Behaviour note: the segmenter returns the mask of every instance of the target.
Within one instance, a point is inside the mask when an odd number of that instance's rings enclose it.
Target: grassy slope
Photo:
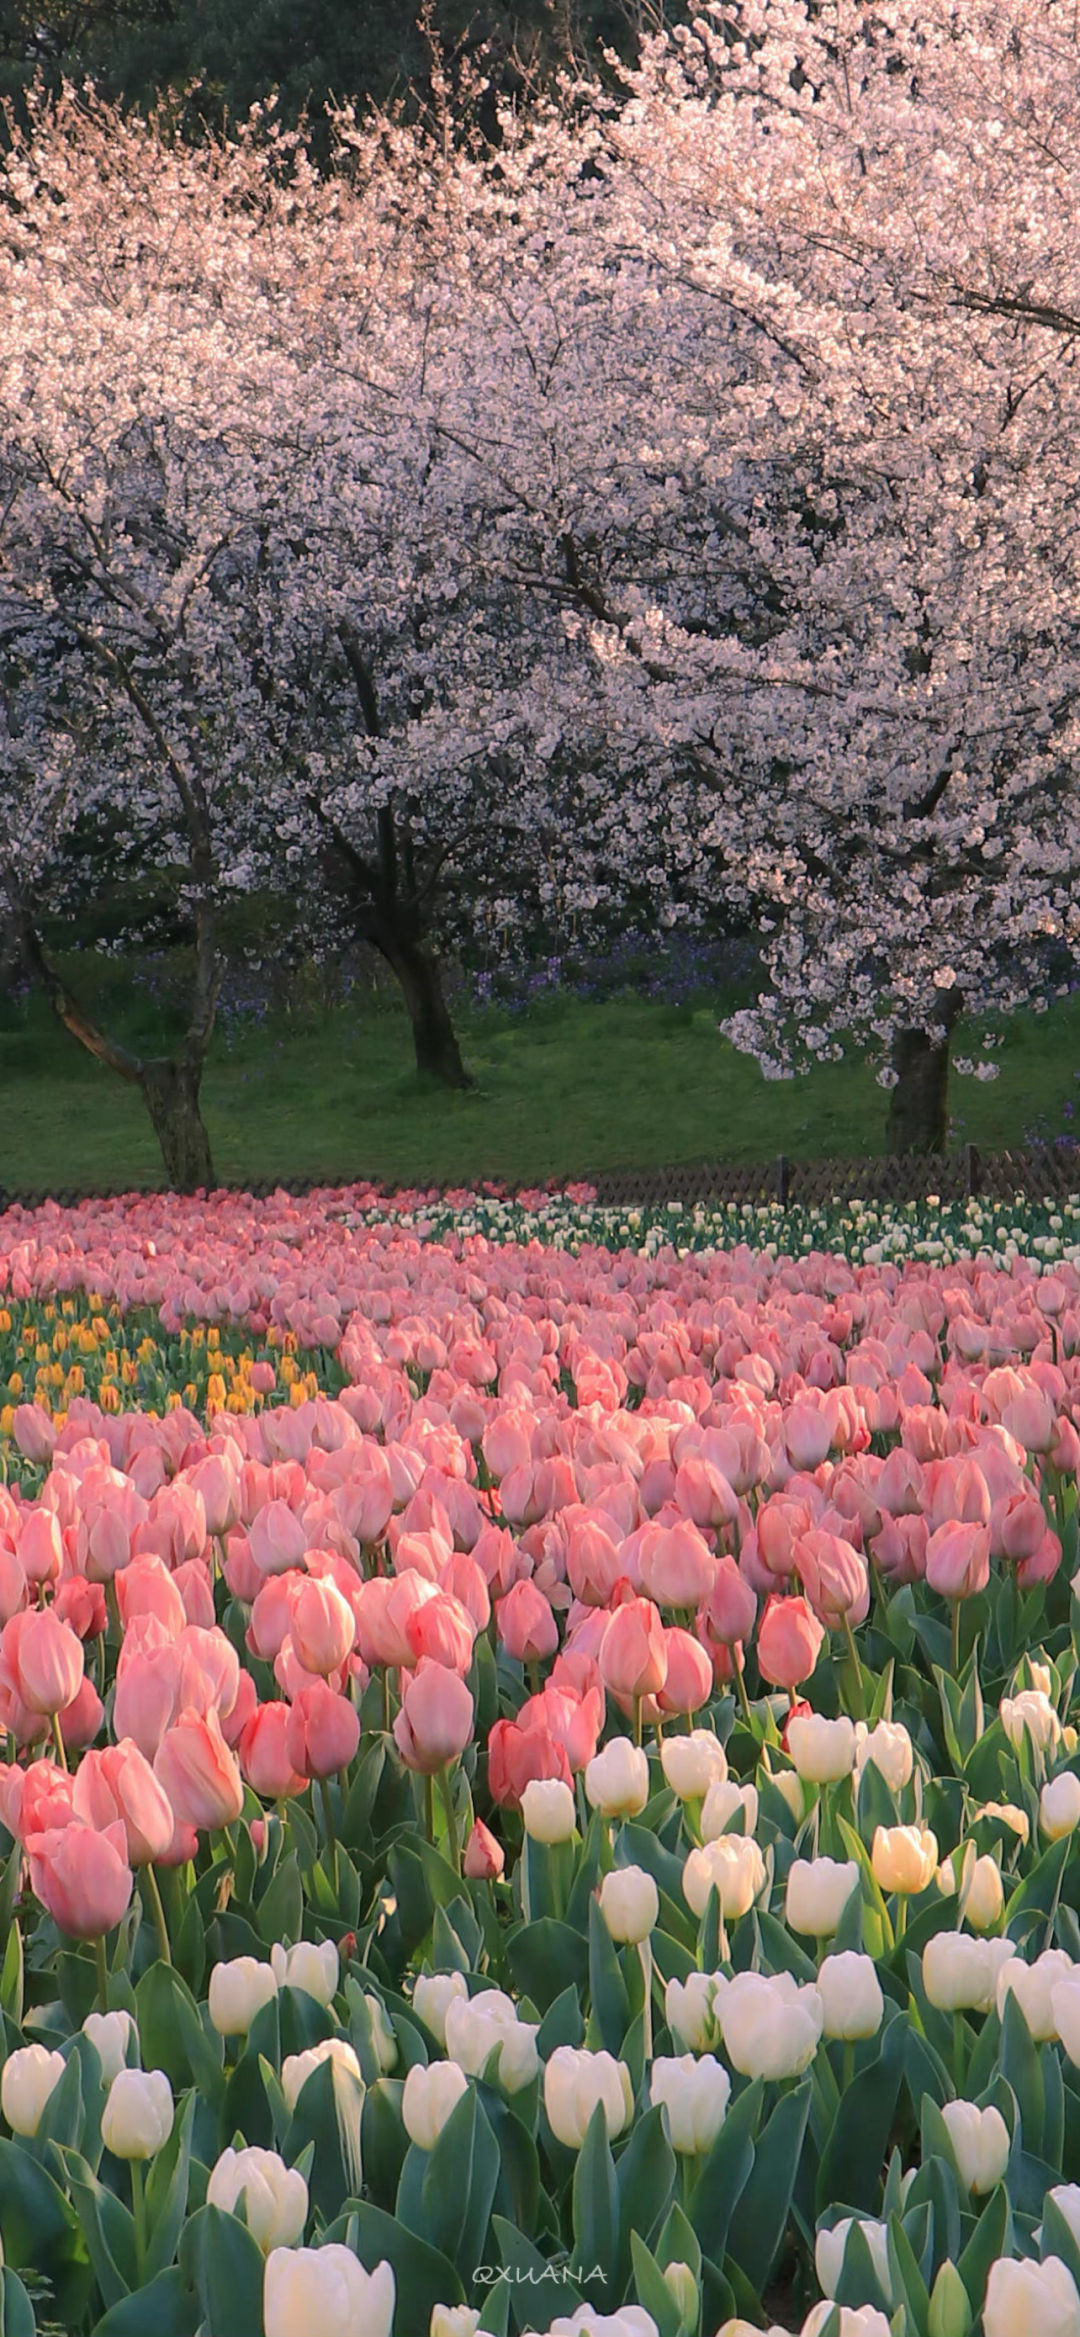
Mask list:
[[[525,1020],[491,1012],[465,1019],[462,1039],[478,1085],[468,1095],[446,1095],[421,1087],[412,1070],[407,1024],[393,1009],[351,1006],[320,1022],[269,1025],[216,1039],[203,1096],[219,1175],[228,1181],[342,1172],[399,1181],[465,1181],[485,1174],[520,1182],[619,1166],[645,1167],[707,1158],[752,1161],[773,1156],[849,1156],[883,1149],[886,1099],[865,1064],[844,1062],[790,1083],[770,1084],[717,1035],[714,1008],[673,1008],[633,998],[608,1004],[544,1003]],[[139,1097],[90,1060],[35,1003],[17,1028],[0,1029],[0,1180],[10,1188],[155,1181],[157,1151]],[[1079,996],[1009,1028],[995,1083],[955,1082],[953,1140],[991,1147],[1023,1143],[1029,1130],[1052,1136],[1073,1125],[1062,1107],[1080,1098],[1080,1001]],[[978,1031],[960,1036],[958,1053],[980,1049]]]

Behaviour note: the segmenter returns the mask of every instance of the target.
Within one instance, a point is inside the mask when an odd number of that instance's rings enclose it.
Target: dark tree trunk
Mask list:
[[[412,1028],[417,1070],[449,1088],[465,1089],[474,1084],[464,1064],[443,991],[438,961],[421,940],[404,936],[391,920],[379,919],[371,938],[400,983]]]
[[[202,1066],[160,1057],[142,1064],[138,1074],[138,1083],[156,1134],[171,1188],[182,1193],[213,1189],[215,1179],[208,1134],[200,1111],[199,1094]]]
[[[892,1049],[892,1068],[898,1076],[891,1093],[888,1124],[888,1145],[890,1153],[942,1153],[946,1149],[948,1126],[948,1087],[950,1037],[933,1041],[919,1029],[897,1032]]]

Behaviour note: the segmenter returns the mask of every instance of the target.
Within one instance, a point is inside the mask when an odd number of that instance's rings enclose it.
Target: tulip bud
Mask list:
[[[997,1972],[996,2000],[999,2017],[1004,2018],[1006,1998],[1009,1993],[1015,1994],[1031,2036],[1037,2042],[1047,2042],[1057,2038],[1054,2001],[1057,1990],[1072,1985],[1077,1968],[1064,1950],[1046,1950],[1030,1964],[1014,1954],[1002,1962]]]
[[[216,1963],[211,1973],[208,1994],[208,2010],[213,2027],[223,2037],[246,2035],[256,2015],[278,1992],[278,1981],[272,1965],[250,1955]]]
[[[276,2152],[252,2146],[241,2150],[225,2149],[213,2168],[206,2191],[207,2204],[232,2214],[243,2204],[248,2228],[264,2256],[275,2246],[290,2248],[301,2238],[308,2214],[308,2190],[303,2175],[296,2169],[290,2169]]]
[[[447,1974],[419,1975],[414,1983],[413,2006],[419,2018],[445,2051],[445,2029],[446,2014],[451,2003],[457,2000],[468,2000],[468,1990],[464,1975],[457,1971]]]
[[[469,2076],[482,2077],[494,2052],[498,2054],[497,2077],[506,2090],[513,2094],[532,2082],[539,2070],[539,2059],[536,2048],[537,2026],[520,2021],[512,1998],[492,1987],[469,1999],[456,1999],[447,2006],[445,2024],[446,2048],[449,2058]]]
[[[466,2306],[452,2306],[438,2303],[433,2307],[428,2337],[474,2337],[479,2327],[481,2315],[479,2309]]]
[[[947,2259],[941,2266],[930,2297],[928,2325],[928,2337],[967,2337],[971,2324],[971,2307],[966,2288],[954,2264]]]
[[[667,1983],[665,1994],[665,2019],[673,2037],[689,2051],[698,2052],[718,2041],[720,2031],[714,2008],[716,1991],[716,1977],[698,1972],[691,1972],[684,1983],[674,1979]]]
[[[575,1832],[576,1818],[574,1795],[570,1786],[557,1779],[533,1779],[525,1785],[521,1798],[521,1809],[526,1833],[536,1842],[546,1845],[557,1845],[571,1840]]]
[[[944,2104],[942,2112],[962,2180],[974,2195],[985,2195],[994,2189],[1005,2173],[1011,2149],[1009,2132],[1001,2113],[993,2106],[980,2110],[973,2102],[958,2100]]]
[[[288,1949],[276,1942],[270,1949],[271,1967],[278,1989],[287,1986],[300,1990],[325,2007],[330,2006],[337,1991],[340,1978],[340,1963],[338,1947],[331,1939],[317,1943],[301,1940]]]
[[[682,1887],[687,1906],[698,1918],[704,1915],[711,1889],[716,1887],[723,1919],[732,1920],[744,1916],[765,1887],[766,1876],[762,1854],[756,1842],[745,1837],[724,1834],[701,1848],[691,1851],[684,1864]]]
[[[1011,1959],[1014,1951],[1011,1941],[973,1939],[962,1933],[941,1932],[935,1935],[924,1948],[922,1963],[923,1985],[929,2002],[937,2009],[947,2012],[966,2010],[987,2011],[994,2002],[997,1976],[1002,1964]]]
[[[659,1918],[659,1892],[654,1878],[637,1865],[614,1869],[604,1877],[599,1894],[600,1911],[611,1937],[617,1943],[639,1944],[649,1937]]]
[[[319,2337],[391,2337],[396,2295],[395,2275],[389,2263],[382,2260],[370,2274],[347,2245],[331,2242],[316,2248],[275,2248],[267,2258],[263,2295],[264,2337],[308,2337],[316,2329]]]
[[[683,2260],[677,2260],[665,2266],[663,2278],[678,2311],[683,2329],[692,2331],[697,2325],[699,2294],[697,2283],[691,2266]]]
[[[755,1832],[759,1813],[759,1797],[754,1784],[741,1785],[731,1778],[710,1784],[701,1810],[701,1830],[703,1842],[707,1843],[717,1838],[727,1830],[739,1812],[743,1813],[743,1834],[749,1836]]]
[[[797,1825],[801,1825],[806,1813],[806,1799],[802,1780],[795,1768],[765,1772],[770,1781],[786,1802]]]
[[[133,2039],[138,2044],[138,2032],[132,2015],[125,2010],[113,2010],[104,2014],[92,2012],[82,2022],[83,2031],[97,2052],[101,2064],[103,2078],[107,2087],[126,2065],[128,2048]]]
[[[399,2057],[397,2039],[382,2002],[372,1993],[365,1992],[364,2000],[370,2016],[373,2042],[381,2070],[384,2075],[390,2074],[396,2066]]]
[[[49,2098],[65,2073],[65,2060],[59,2052],[47,2050],[40,2042],[15,2050],[6,2060],[0,2080],[0,2108],[13,2133],[29,2139],[36,2135]]]
[[[856,1766],[860,1778],[868,1763],[873,1763],[893,1793],[899,1793],[913,1776],[914,1756],[911,1738],[903,1724],[880,1721],[871,1732],[864,1723],[856,1723]]]
[[[989,1930],[1001,1917],[1004,1906],[1004,1892],[1000,1868],[994,1858],[988,1854],[977,1858],[972,1872],[964,1908],[964,1919],[977,1933]]]
[[[505,1852],[488,1827],[480,1820],[475,1820],[463,1853],[463,1873],[467,1879],[478,1881],[495,1881],[502,1875],[505,1864]]]
[[[1046,1693],[1041,1689],[1022,1690],[1015,1698],[1004,1698],[1000,1700],[999,1712],[1004,1730],[1012,1745],[1018,1748],[1026,1731],[1033,1746],[1043,1752],[1048,1751],[1060,1738],[1061,1726],[1058,1716]]]
[[[720,1977],[715,1983],[715,2007],[727,2059],[742,2075],[773,2080],[801,2074],[813,2058],[822,2033],[824,2009],[816,1986],[799,1986],[791,1974],[766,1975],[742,1971],[729,1981]]]
[[[112,2082],[102,2115],[101,2132],[104,2145],[115,2157],[129,2161],[149,2160],[162,2149],[172,2130],[174,2115],[173,2097],[168,2078],[163,2072],[123,2068]]]
[[[467,2089],[468,2080],[464,2071],[456,2062],[449,2061],[428,2066],[414,2065],[405,2078],[401,2103],[401,2115],[409,2138],[421,2151],[432,2151],[446,2123]]]
[[[1039,1816],[1040,1827],[1052,1843],[1074,1831],[1080,1823],[1080,1778],[1073,1770],[1061,1772],[1044,1786],[1040,1795]]]

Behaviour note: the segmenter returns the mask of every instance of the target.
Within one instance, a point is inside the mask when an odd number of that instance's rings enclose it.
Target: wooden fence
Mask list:
[[[656,1209],[671,1203],[711,1206],[772,1203],[810,1207],[855,1200],[903,1203],[922,1201],[932,1193],[945,1205],[978,1196],[1004,1204],[1016,1198],[1057,1201],[1080,1194],[1080,1144],[1069,1143],[990,1153],[969,1146],[948,1155],[871,1156],[861,1159],[801,1160],[782,1156],[751,1166],[703,1162],[643,1171],[581,1171],[576,1179],[552,1180],[552,1191],[571,1181],[594,1185],[599,1203],[614,1207]],[[160,1191],[160,1186],[7,1191],[0,1186],[0,1214],[13,1209],[33,1210],[49,1202],[62,1206]],[[297,1195],[368,1181],[354,1167],[337,1175],[288,1181],[286,1190]],[[264,1200],[283,1187],[281,1178],[242,1183],[230,1188]],[[477,1178],[471,1187],[504,1190],[499,1181]]]

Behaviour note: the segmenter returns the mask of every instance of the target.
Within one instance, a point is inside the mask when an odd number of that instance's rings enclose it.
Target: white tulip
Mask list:
[[[820,1784],[837,1781],[849,1775],[855,1765],[856,1743],[854,1724],[847,1716],[831,1720],[817,1713],[792,1717],[787,1726],[787,1748],[795,1769],[804,1781]]]
[[[816,1986],[822,2005],[824,2036],[833,2039],[852,2041],[876,2035],[884,2016],[884,2000],[874,1958],[851,1950],[825,1956],[818,1971]]]
[[[138,2032],[132,2015],[124,2009],[115,2009],[104,2014],[93,2012],[87,2015],[82,2024],[83,2031],[97,2052],[101,2064],[104,2081],[108,2086],[126,2064],[128,2048],[133,2039],[138,2044]]]
[[[292,2112],[307,2081],[325,2062],[330,2061],[334,2067],[336,2084],[339,2075],[351,2077],[362,2087],[363,2081],[359,2062],[352,2046],[343,2037],[332,2037],[299,2054],[286,2057],[282,2064],[281,2081],[287,2108]]]
[[[743,2076],[776,2079],[801,2074],[813,2058],[823,2029],[823,2002],[816,1986],[799,1986],[791,1974],[766,1975],[742,1971],[729,1981],[719,1977],[716,1983],[716,2011],[728,2060]]]
[[[871,1859],[873,1876],[884,1893],[917,1894],[928,1888],[935,1878],[938,1864],[938,1842],[932,1831],[923,1824],[875,1828]]]
[[[401,2113],[408,2137],[421,2151],[432,2152],[443,2129],[468,2087],[466,2072],[453,2060],[428,2066],[414,2065],[405,2078],[401,2102]]]
[[[712,1731],[702,1729],[664,1739],[661,1749],[661,1764],[667,1784],[681,1800],[704,1799],[711,1785],[727,1780],[728,1766],[725,1751],[718,1738]]]
[[[419,2019],[445,2050],[445,2024],[446,2014],[452,2002],[468,1999],[468,1989],[464,1974],[455,1971],[447,1974],[419,1975],[414,1983],[413,2004]]]
[[[1072,1976],[1066,1981],[1059,1981],[1052,1990],[1051,2007],[1056,2033],[1064,2048],[1067,2056],[1074,2066],[1080,2067],[1080,1965],[1074,1966]]]
[[[1065,2263],[1052,2255],[1040,2264],[1014,2258],[997,2260],[990,2268],[983,2311],[984,2337],[1080,2337],[1080,2295]]]
[[[713,2045],[719,2038],[719,2026],[715,2012],[716,1976],[691,1971],[684,1983],[673,1979],[667,1983],[665,1994],[665,2016],[667,2024],[673,2035],[688,2051],[697,2052]]]
[[[756,1787],[752,1784],[743,1785],[731,1778],[711,1784],[708,1790],[701,1812],[701,1833],[706,1843],[722,1835],[741,1810],[744,1817],[743,1831],[747,1837],[755,1833],[759,1812],[759,1799]]]
[[[526,1834],[540,1844],[555,1845],[572,1840],[576,1829],[576,1807],[572,1787],[558,1779],[532,1779],[526,1785],[521,1796],[521,1810]]]
[[[725,1834],[689,1853],[683,1871],[683,1892],[689,1909],[700,1918],[704,1914],[712,1887],[717,1889],[722,1917],[726,1920],[735,1919],[747,1913],[765,1886],[766,1873],[760,1848],[752,1838]]]
[[[228,1961],[220,1962],[211,1971],[208,1994],[208,2006],[211,2022],[217,2032],[224,2037],[246,2034],[259,2011],[278,1993],[278,1982],[272,1965],[250,1955]]]
[[[1009,1940],[972,1938],[965,1933],[942,1932],[931,1937],[923,1951],[922,1966],[923,1985],[929,2002],[937,2009],[947,2012],[970,2010],[987,2012],[995,2002],[997,1975],[1003,1964],[1012,1958],[1015,1949]]]
[[[638,1944],[647,1939],[657,1924],[659,1913],[659,1892],[654,1878],[638,1865],[613,1869],[604,1877],[599,1894],[600,1911],[612,1939],[617,1943]]]
[[[667,2113],[672,2148],[682,2155],[703,2155],[710,2150],[724,2122],[732,2085],[727,2070],[711,2055],[696,2057],[691,2054],[677,2058],[656,2058],[651,2065],[650,2098],[652,2105],[662,2104]]]
[[[557,2318],[550,2326],[546,2337],[659,2337],[657,2325],[652,2316],[639,2306],[624,2306],[612,2315],[601,2314],[588,2305],[583,2305],[571,2316]]]
[[[479,2327],[481,2315],[480,2310],[463,2306],[454,2306],[438,2303],[433,2307],[429,2330],[429,2337],[474,2337]]]
[[[1048,1695],[1041,1689],[1022,1690],[1016,1697],[1000,1699],[999,1712],[1005,1733],[1015,1748],[1019,1749],[1025,1730],[1036,1749],[1045,1752],[1057,1743],[1061,1736],[1061,1723]]]
[[[315,2330],[319,2337],[391,2337],[397,2288],[392,2267],[384,2260],[369,2274],[347,2246],[335,2242],[317,2248],[276,2249],[268,2256],[264,2280],[263,2309],[265,2337],[310,2337]]]
[[[891,2294],[891,2276],[888,2254],[888,2233],[885,2223],[871,2219],[845,2217],[830,2229],[818,2231],[815,2247],[815,2266],[820,2285],[826,2298],[835,2299],[840,2281],[848,2238],[853,2229],[857,2227],[861,2230],[868,2247],[875,2272],[886,2297]]]
[[[825,1856],[810,1860],[795,1860],[789,1870],[784,1914],[789,1928],[801,1934],[823,1938],[835,1934],[847,1903],[859,1884],[859,1870],[855,1861],[835,1861]]]
[[[365,1992],[364,1999],[371,2020],[372,2040],[382,2074],[389,2074],[396,2067],[399,2057],[397,2039],[384,2007],[378,1997],[369,1992]]]
[[[445,2020],[445,2043],[448,2057],[470,2076],[481,2077],[493,2052],[498,2052],[498,2079],[508,2092],[517,2092],[537,2076],[540,2061],[535,2044],[539,2026],[520,2022],[513,2000],[495,1988],[468,1999],[455,1999],[448,2005]]]
[[[1075,1831],[1080,1822],[1080,1778],[1075,1771],[1066,1770],[1059,1773],[1042,1788],[1039,1807],[1039,1822],[1041,1830],[1054,1842]]]
[[[996,1984],[996,2002],[999,2018],[1004,2016],[1006,1998],[1009,1993],[1015,1994],[1032,2038],[1039,2043],[1057,2039],[1057,2031],[1053,2000],[1054,1994],[1063,1983],[1068,1983],[1076,1969],[1071,1959],[1064,1951],[1051,1949],[1043,1952],[1030,1965],[1014,1954],[999,1967]]]
[[[340,1964],[338,1947],[331,1939],[318,1943],[301,1940],[288,1949],[276,1943],[271,1948],[271,1965],[278,1987],[288,1986],[306,1993],[325,2007],[330,2007],[339,1985]]]
[[[0,2087],[0,2108],[13,2133],[29,2139],[36,2135],[49,2098],[63,2077],[66,2065],[63,2055],[57,2051],[50,2051],[39,2042],[12,2052],[4,2064]]]
[[[544,2069],[544,2099],[548,2120],[556,2139],[571,2149],[581,2149],[593,2114],[599,2104],[603,2109],[609,2140],[621,2133],[633,2116],[633,2092],[628,2068],[611,2054],[558,2046],[550,2056]]]
[[[945,2103],[942,2112],[962,2179],[974,2194],[983,2195],[994,2189],[1005,2173],[1010,2153],[1009,2131],[1001,2114],[994,2105],[982,2110],[966,2099]]]
[[[897,1795],[910,1782],[914,1767],[914,1751],[909,1733],[903,1725],[882,1720],[871,1730],[862,1722],[856,1723],[856,1768],[860,1777],[869,1762],[875,1766],[889,1788]]]
[[[1000,1867],[989,1853],[976,1859],[971,1876],[962,1918],[977,1932],[985,1932],[1000,1920],[1004,1906],[1004,1890]]]
[[[274,2247],[291,2247],[301,2238],[308,2215],[308,2188],[302,2173],[288,2166],[276,2152],[252,2146],[238,2151],[229,2147],[219,2157],[211,2173],[206,2192],[207,2204],[233,2214],[243,2203],[247,2226],[264,2256]]]
[[[800,2337],[820,2337],[833,2314],[839,2314],[839,2337],[891,2337],[890,2323],[885,2313],[873,2306],[852,2307],[848,2306],[838,2307],[827,2299],[814,2306],[804,2322]]]
[[[801,1825],[806,1813],[806,1796],[802,1780],[795,1769],[783,1769],[774,1771],[766,1771],[769,1781],[778,1791],[786,1803],[797,1825]]]
[[[174,2121],[174,2102],[168,2077],[160,2070],[146,2071],[123,2068],[111,2083],[101,2120],[102,2141],[113,2156],[129,2161],[147,2160],[156,2155],[168,2140]]]
[[[1057,2186],[1047,2191],[1046,2198],[1052,2201],[1066,2223],[1074,2240],[1080,2245],[1080,2186],[1070,2184]],[[1040,2232],[1035,2232],[1036,2243],[1040,2238]]]
[[[634,1746],[628,1737],[619,1736],[612,1739],[586,1766],[584,1773],[585,1793],[591,1807],[608,1817],[632,1817],[641,1813],[649,1798],[648,1759],[643,1749]]]

